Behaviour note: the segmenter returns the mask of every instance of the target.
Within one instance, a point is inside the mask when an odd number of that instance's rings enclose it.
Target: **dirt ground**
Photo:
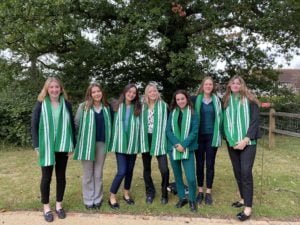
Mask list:
[[[86,225],[84,224],[93,225],[187,225],[185,224],[194,225],[200,225],[204,224],[209,225],[227,225],[240,224],[242,223],[234,219],[227,220],[221,219],[198,218],[176,217],[170,217],[166,216],[162,217],[157,217],[137,215],[127,215],[92,213],[94,214],[84,213],[73,213],[69,212],[66,219],[59,219],[55,215],[54,221],[50,223],[45,222],[42,216],[42,212],[22,211],[15,212],[0,212],[0,225],[37,225],[44,224],[67,225]],[[249,225],[300,225],[300,221],[298,222],[280,221],[258,220],[251,220],[251,219],[243,223]]]

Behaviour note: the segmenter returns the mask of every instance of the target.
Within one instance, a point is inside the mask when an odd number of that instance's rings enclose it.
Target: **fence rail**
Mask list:
[[[270,149],[274,147],[275,147],[275,134],[279,134],[291,136],[300,138],[300,114],[277,112],[274,109],[270,109],[270,112],[261,112],[260,114],[262,117],[262,123],[260,127],[261,129],[268,130],[269,146]]]

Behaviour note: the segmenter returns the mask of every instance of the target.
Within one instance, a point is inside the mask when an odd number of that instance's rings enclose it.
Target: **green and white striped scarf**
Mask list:
[[[57,130],[56,135],[54,129],[54,121],[51,107],[51,103],[50,99],[47,95],[42,103],[41,109],[41,113],[39,125],[39,164],[42,166],[49,166],[54,165],[55,161],[55,152],[73,152],[73,139],[72,130],[69,112],[66,107],[64,97],[60,96],[61,111],[60,111]]]
[[[222,108],[221,103],[218,97],[214,94],[212,96],[212,100],[215,113],[214,129],[213,134],[212,147],[217,147],[221,146],[221,140],[222,142],[221,133],[222,114]],[[200,114],[202,100],[203,98],[203,94],[197,96],[195,106],[195,110],[199,117],[199,121],[200,121],[201,113]]]
[[[108,151],[113,152],[128,154],[137,154],[138,152],[139,130],[139,117],[134,115],[134,108],[132,104],[128,123],[128,131],[125,130],[124,124],[126,113],[126,106],[123,102],[119,107],[118,111],[116,112],[115,112],[113,129],[112,134],[112,140],[111,147]]]
[[[229,99],[229,103],[227,107],[224,111],[224,130],[226,137],[227,141],[229,142],[229,146],[233,147],[234,146],[246,136],[249,127],[250,121],[250,115],[249,102],[247,98],[242,99],[241,101],[240,96],[236,97],[235,97],[231,94]],[[249,146],[257,143],[253,140],[249,142]]]
[[[172,131],[176,137],[180,142],[184,141],[188,136],[189,134],[191,123],[191,111],[190,107],[186,106],[182,112],[182,114],[181,129],[179,129],[178,123],[178,119],[180,111],[179,107],[175,107],[177,108],[173,110],[171,116],[172,116],[171,121]],[[175,148],[173,147],[172,155],[174,160],[178,160],[187,159],[189,158],[189,150],[187,147],[184,152],[180,152]]]
[[[167,107],[166,103],[160,100],[155,103],[154,110],[154,121],[152,137],[151,145],[151,149],[149,149],[148,130],[148,108],[146,104],[143,105],[141,119],[140,135],[141,141],[140,145],[142,153],[149,152],[151,156],[154,156],[165,155],[167,151],[166,125],[167,123]]]
[[[93,108],[92,107],[88,110],[82,110],[80,118],[80,125],[78,134],[77,143],[75,150],[74,159],[77,160],[95,160],[96,137],[96,129],[95,112]],[[105,129],[105,151],[107,151],[110,143],[111,133],[111,120],[110,109],[107,107],[102,106],[103,113],[104,117]]]

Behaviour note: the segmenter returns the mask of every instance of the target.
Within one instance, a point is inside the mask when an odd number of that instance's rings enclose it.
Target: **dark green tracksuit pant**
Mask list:
[[[185,198],[184,184],[183,179],[182,166],[183,166],[186,178],[188,184],[189,194],[189,200],[191,201],[195,201],[196,197],[196,187],[195,166],[195,162],[194,153],[190,151],[190,155],[189,159],[179,160],[173,160],[171,151],[170,153],[169,151],[169,156],[175,179],[177,192],[179,199],[181,199]]]

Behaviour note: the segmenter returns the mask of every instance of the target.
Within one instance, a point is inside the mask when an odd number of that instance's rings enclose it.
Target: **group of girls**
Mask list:
[[[197,211],[197,204],[204,203],[211,206],[213,200],[211,192],[214,178],[214,167],[217,150],[221,143],[221,132],[224,134],[241,198],[232,204],[233,207],[244,207],[243,211],[236,215],[241,222],[250,218],[252,208],[253,188],[252,170],[256,149],[256,141],[259,136],[259,114],[258,101],[248,90],[244,81],[240,76],[234,76],[228,83],[223,99],[223,109],[219,98],[215,92],[215,83],[211,77],[204,77],[196,96],[190,97],[185,90],[179,90],[174,93],[170,107],[163,101],[155,83],[150,83],[146,86],[142,104],[141,105],[137,87],[133,84],[129,84],[125,87],[118,100],[109,106],[105,93],[99,84],[93,82],[86,91],[85,101],[79,106],[74,120],[71,105],[67,100],[67,95],[60,80],[53,77],[47,79],[40,94],[32,115],[32,130],[33,144],[38,155],[42,173],[40,188],[42,198],[44,219],[49,222],[53,221],[54,216],[49,203],[50,187],[53,168],[55,167],[57,186],[55,212],[60,219],[66,218],[66,214],[62,204],[66,182],[66,169],[68,158],[75,148],[73,159],[82,161],[83,174],[82,179],[82,189],[83,201],[86,209],[99,209],[103,202],[103,168],[107,152],[114,152],[116,157],[117,171],[111,185],[108,203],[112,209],[120,208],[117,193],[124,179],[123,198],[125,203],[131,205],[136,204],[130,192],[136,158],[138,153],[142,153],[143,169],[143,176],[145,185],[146,203],[151,204],[155,198],[156,192],[151,173],[151,163],[152,157],[156,157],[161,176],[161,204],[167,204],[169,180],[168,157],[172,167],[179,201],[175,204],[178,209],[189,203],[191,211]],[[186,196],[182,167],[184,171],[188,187],[188,196]],[[206,188],[204,188],[204,174],[206,174]]]

